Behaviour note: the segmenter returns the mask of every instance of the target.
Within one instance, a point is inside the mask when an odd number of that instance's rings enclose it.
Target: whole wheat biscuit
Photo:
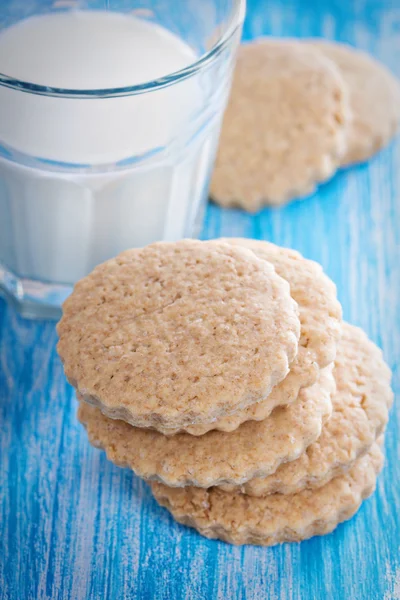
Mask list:
[[[105,450],[108,458],[118,466],[131,468],[140,476],[149,480],[157,480],[171,486],[195,485],[201,487],[207,487],[224,483],[241,484],[256,476],[265,476],[275,471],[281,463],[298,458],[312,442],[319,437],[323,423],[329,418],[332,409],[331,396],[335,387],[331,365],[322,370],[319,381],[313,386],[302,390],[296,403],[286,407],[278,407],[264,422],[248,421],[231,433],[212,431],[198,437],[185,433],[167,437],[156,431],[136,428],[122,421],[113,420],[103,415],[99,409],[82,402],[79,407],[78,418],[86,427],[90,443]]]
[[[234,77],[232,91],[224,119],[219,149],[211,185],[211,197],[222,206],[240,206],[251,212],[256,211],[265,205],[280,205],[296,197],[304,196],[312,192],[318,183],[331,177],[340,163],[346,149],[346,130],[350,116],[346,88],[342,77],[335,64],[315,49],[291,40],[262,39],[240,47]]]
[[[311,40],[312,45],[316,47],[327,57],[336,63],[349,90],[350,105],[353,117],[348,134],[348,146],[347,151],[342,160],[343,165],[360,162],[368,159],[377,151],[386,145],[399,129],[400,119],[400,83],[385,66],[367,54],[348,45],[320,40]]]
[[[384,361],[380,350],[370,341],[362,330],[348,324],[343,324],[343,335],[339,344],[334,373],[337,388],[332,397],[333,412],[331,417],[324,427],[321,436],[295,461],[280,466],[275,473],[265,478],[256,478],[240,486],[240,492],[253,496],[262,496],[273,493],[292,494],[307,488],[321,487],[332,479],[348,470],[358,458],[366,453],[383,431],[388,419],[388,412],[393,400],[393,393],[390,387],[391,373]],[[233,486],[222,486],[225,491],[236,491]]]
[[[268,417],[274,407],[291,403],[296,399],[301,388],[311,385],[317,380],[320,369],[335,361],[336,349],[341,332],[341,306],[337,299],[335,284],[326,276],[318,263],[306,259],[299,253],[293,250],[277,246],[269,242],[238,238],[228,238],[221,241],[249,248],[260,258],[268,261],[274,266],[277,273],[289,283],[292,297],[298,304],[301,327],[298,355],[290,367],[290,372],[282,382],[273,388],[270,395],[264,400],[232,415],[226,416],[210,424],[188,426],[184,430],[193,435],[201,435],[213,429],[221,431],[233,431],[242,423],[248,420],[262,420]],[[175,434],[180,431],[163,428],[162,432],[167,435]]]
[[[272,265],[258,258],[249,250],[217,241],[204,242],[185,240],[177,243],[156,243],[141,249],[129,250],[95,268],[93,272],[79,282],[63,307],[63,316],[57,328],[60,338],[58,349],[68,379],[85,401],[98,406],[111,418],[121,418],[134,425],[180,427],[195,423],[206,422],[243,408],[266,397],[286,375],[296,355],[300,330],[296,303],[292,300],[288,283],[277,275]]]
[[[297,494],[290,495],[274,494],[260,499],[236,493],[225,492],[216,487],[206,490],[193,487],[179,488],[171,488],[159,483],[151,483],[152,491],[157,501],[169,510],[177,521],[196,529],[207,538],[223,540],[235,544],[273,545],[284,542],[302,541],[315,535],[324,535],[334,530],[339,523],[349,519],[357,512],[363,500],[372,494],[375,488],[377,475],[383,466],[383,454],[376,443],[368,454],[358,460],[348,472],[332,480],[324,486],[315,490],[305,490]]]

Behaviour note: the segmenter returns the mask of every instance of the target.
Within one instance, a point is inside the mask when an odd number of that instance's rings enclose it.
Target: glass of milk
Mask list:
[[[0,5],[0,291],[13,301],[23,315],[31,317],[58,317],[61,303],[70,292],[74,283],[92,270],[94,266],[128,248],[141,246],[159,240],[171,241],[198,235],[223,114],[229,92],[236,48],[240,39],[246,0],[8,0]]]

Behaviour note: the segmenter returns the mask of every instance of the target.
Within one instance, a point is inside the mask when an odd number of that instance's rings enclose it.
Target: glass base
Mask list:
[[[10,302],[23,317],[31,319],[47,319],[58,320],[61,316],[61,306],[64,301],[72,291],[72,286],[39,282],[34,280],[17,276],[6,268],[4,265],[0,264],[0,293],[6,300]]]
[[[73,284],[62,284],[46,282],[19,276],[0,262],[0,296],[4,297],[25,319],[41,319],[60,320],[62,313],[61,306],[73,289]],[[202,229],[203,222],[207,201],[207,177],[205,185],[205,192],[199,195],[200,203],[191,208],[193,212],[189,215],[186,238],[198,238]]]

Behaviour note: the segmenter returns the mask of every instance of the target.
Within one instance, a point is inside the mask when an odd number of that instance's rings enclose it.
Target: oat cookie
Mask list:
[[[291,40],[264,39],[240,47],[230,100],[225,114],[217,159],[211,185],[211,197],[222,206],[240,206],[251,212],[259,210],[263,205],[280,205],[294,198],[307,195],[313,191],[318,183],[331,177],[340,163],[346,149],[346,130],[350,116],[346,88],[342,77],[335,64],[315,49]]]
[[[281,383],[274,387],[270,395],[264,400],[232,415],[226,416],[211,424],[188,426],[185,430],[193,435],[202,435],[213,428],[222,431],[233,431],[242,423],[248,420],[262,420],[268,417],[275,406],[289,404],[296,399],[301,388],[311,385],[318,379],[319,370],[335,360],[337,344],[341,333],[341,306],[337,299],[335,284],[326,276],[318,263],[304,258],[296,251],[280,247],[268,242],[241,238],[228,238],[221,241],[249,248],[260,258],[268,261],[274,266],[277,273],[290,284],[291,295],[299,307],[299,317],[301,325],[301,332],[297,357],[291,365],[289,374]],[[176,433],[180,430],[163,429],[163,433],[168,435]]]
[[[367,160],[377,151],[386,145],[399,129],[400,119],[400,83],[385,66],[367,54],[348,45],[320,40],[312,40],[312,44],[316,47],[327,57],[336,63],[340,70],[349,90],[350,107],[353,114],[353,119],[350,125],[348,137],[348,148],[341,164],[346,165]]]
[[[208,422],[265,398],[288,373],[289,366],[296,356],[300,329],[296,303],[292,300],[288,283],[277,275],[272,265],[258,258],[249,250],[217,241],[204,242],[185,240],[177,243],[156,243],[141,249],[129,250],[95,268],[93,272],[79,282],[63,307],[63,316],[58,326],[59,340],[58,349],[68,379],[85,401],[98,406],[111,418],[121,418],[134,425],[143,427],[156,426],[180,427],[195,423]]]
[[[256,476],[265,476],[275,471],[281,463],[298,458],[312,442],[319,437],[323,423],[329,418],[332,409],[331,396],[335,387],[331,365],[322,370],[319,381],[311,387],[303,389],[295,403],[286,407],[279,407],[265,420],[260,422],[248,421],[231,433],[212,431],[198,438],[185,433],[167,437],[156,431],[136,428],[122,421],[113,420],[103,415],[99,409],[82,402],[79,407],[78,418],[86,427],[90,443],[106,451],[108,459],[117,465],[133,469],[137,475],[149,480],[157,480],[172,486],[196,485],[203,488],[224,483],[241,484]]]
[[[307,488],[321,487],[333,478],[347,471],[359,457],[366,453],[382,433],[388,420],[388,412],[393,400],[393,393],[390,387],[391,373],[384,361],[380,349],[375,346],[361,329],[347,324],[343,324],[343,336],[339,345],[334,372],[337,388],[336,393],[332,396],[333,412],[331,417],[324,427],[321,435],[297,460],[280,466],[275,473],[265,478],[256,478],[242,485],[239,491],[254,496],[262,496],[273,493],[292,494]],[[222,486],[225,491],[235,491],[233,486]]]
[[[273,494],[260,499],[236,493],[225,492],[216,487],[206,490],[193,487],[179,488],[170,488],[159,483],[152,483],[151,487],[156,500],[170,511],[177,521],[196,529],[207,538],[223,540],[235,544],[273,545],[284,542],[300,541],[316,535],[324,535],[334,530],[339,523],[349,519],[357,512],[363,500],[372,494],[375,488],[377,475],[383,466],[383,454],[376,443],[367,455],[359,459],[347,473],[337,477],[319,489],[307,490],[291,495]]]

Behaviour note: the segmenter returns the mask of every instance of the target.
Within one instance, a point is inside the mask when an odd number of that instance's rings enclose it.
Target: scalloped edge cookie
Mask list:
[[[399,130],[400,122],[400,82],[384,65],[365,52],[346,44],[319,39],[312,39],[307,42],[309,46],[317,48],[325,56],[336,64],[340,71],[349,91],[350,106],[353,117],[349,127],[348,136],[348,149],[342,160],[342,165],[348,165],[365,161],[389,143]]]
[[[109,418],[122,419],[138,427],[180,427],[200,423],[207,423],[266,398],[274,387],[285,378],[297,353],[300,330],[297,305],[291,297],[289,284],[277,275],[272,265],[258,258],[249,250],[215,240],[209,241],[183,240],[175,243],[161,242],[138,249],[129,250],[95,268],[91,274],[79,281],[63,306],[63,316],[57,327],[59,338],[57,349],[64,365],[66,377],[85,401],[99,407]]]
[[[264,422],[248,421],[231,433],[212,431],[202,436],[197,437],[184,433],[169,437],[152,430],[135,428],[125,422],[111,419],[103,415],[100,410],[83,402],[79,405],[78,418],[85,427],[91,444],[106,451],[107,458],[118,466],[131,468],[139,476],[148,480],[155,480],[177,487],[191,485],[207,487],[224,483],[241,484],[257,476],[266,476],[274,472],[281,463],[297,459],[313,441],[320,436],[323,424],[330,417],[332,409],[331,396],[336,388],[332,372],[333,365],[322,370],[319,381],[311,387],[303,389],[296,403],[286,407],[278,407]]]
[[[317,49],[292,39],[259,38],[240,47],[234,75],[230,99],[225,113],[217,158],[211,184],[211,198],[221,206],[239,206],[250,212],[254,212],[266,205],[281,205],[295,198],[306,196],[314,191],[317,184],[330,178],[340,165],[346,149],[348,124],[351,117],[348,100],[347,88],[339,69]]]
[[[150,484],[153,494],[158,503],[166,508],[178,522],[193,528],[207,538],[223,540],[232,544],[251,544],[269,546],[285,542],[301,541],[316,535],[324,535],[333,531],[339,523],[349,519],[358,511],[363,500],[372,494],[376,485],[376,478],[383,466],[384,458],[378,444],[375,444],[367,455],[359,459],[347,473],[332,480],[324,486],[315,490],[307,490],[291,495],[273,494],[260,499],[236,493],[225,492],[216,487],[206,490],[190,487],[180,489],[168,487],[158,483]]]

